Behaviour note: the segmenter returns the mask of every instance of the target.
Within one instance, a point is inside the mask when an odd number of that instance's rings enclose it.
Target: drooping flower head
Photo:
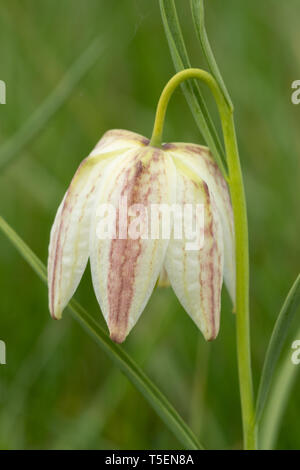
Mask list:
[[[112,338],[115,342],[122,342],[138,320],[156,284],[170,283],[181,304],[197,325],[207,340],[213,340],[219,332],[221,292],[223,276],[230,295],[234,299],[235,282],[234,231],[232,211],[228,187],[219,169],[207,148],[199,145],[178,143],[164,144],[159,148],[149,145],[148,139],[132,132],[121,130],[112,130],[105,134],[87,158],[80,164],[58,209],[51,232],[49,250],[48,269],[49,303],[51,315],[58,319],[76,290],[89,258],[92,272],[93,286]],[[186,215],[180,234],[175,231],[179,215]],[[198,239],[204,239],[201,245],[191,245],[190,231]],[[172,207],[172,217],[167,220],[169,224],[166,230],[166,209]],[[197,226],[197,207],[201,207],[201,226]],[[187,206],[193,210],[184,212]],[[185,230],[188,223],[191,231]]]

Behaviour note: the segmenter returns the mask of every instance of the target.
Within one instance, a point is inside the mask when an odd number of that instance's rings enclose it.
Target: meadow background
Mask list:
[[[174,71],[161,20],[158,2],[146,0],[42,0],[0,1],[0,78],[7,83],[7,104],[0,107],[0,213],[15,229],[42,260],[46,263],[50,228],[58,205],[77,167],[106,130],[113,128],[129,129],[150,137],[156,104],[161,90]],[[299,192],[300,156],[299,124],[300,108],[291,104],[291,82],[300,78],[299,1],[257,0],[206,0],[207,27],[212,46],[235,106],[236,123],[247,196],[250,233],[252,350],[254,382],[256,388],[270,334],[281,305],[299,270],[300,248]],[[0,238],[0,337],[7,344],[7,365],[0,366],[0,449],[36,448],[109,449],[173,449],[181,446],[141,396],[66,311],[61,322],[51,321],[48,310],[47,289],[1,233]],[[163,391],[208,448],[239,448],[241,444],[241,426],[235,342],[235,320],[226,291],[223,296],[221,330],[216,342],[206,344],[170,289],[155,291],[145,311],[124,346]],[[39,114],[37,120],[41,126],[40,134],[3,163],[8,147],[15,146],[23,138],[19,131],[58,85],[65,75],[74,73],[72,66],[99,36],[97,58],[45,126]],[[182,94],[178,89],[169,106],[164,140],[201,143],[201,137]],[[289,449],[300,448],[299,421],[300,365],[299,370],[284,417],[278,441],[278,448]],[[176,3],[193,66],[205,65],[195,36],[188,1],[178,0]],[[92,288],[89,268],[75,296],[104,325]],[[286,345],[296,339],[296,323]]]

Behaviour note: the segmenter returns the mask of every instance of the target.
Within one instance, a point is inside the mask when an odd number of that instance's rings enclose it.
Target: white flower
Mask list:
[[[57,212],[51,232],[49,249],[48,268],[49,303],[51,315],[58,319],[77,288],[89,258],[90,260],[94,289],[113,341],[122,342],[138,320],[157,282],[165,284],[169,281],[182,305],[208,340],[214,339],[219,332],[221,290],[223,277],[233,300],[235,290],[234,233],[232,210],[227,185],[208,149],[198,145],[177,143],[165,144],[161,148],[151,147],[147,139],[132,132],[121,130],[112,130],[105,134],[91,153],[81,164],[76,172]],[[155,204],[204,204],[204,243],[202,249],[187,251],[185,236],[175,240],[174,233],[170,239],[158,238],[131,237],[101,238],[97,234],[99,207],[110,204],[118,210],[120,199],[126,197],[129,205],[142,204],[146,209]],[[162,218],[159,217],[156,229],[162,230]],[[129,212],[127,223],[132,219]]]

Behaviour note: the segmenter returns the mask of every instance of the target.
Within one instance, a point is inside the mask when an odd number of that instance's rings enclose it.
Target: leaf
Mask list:
[[[196,123],[207,144],[214,156],[225,178],[227,177],[227,172],[225,164],[225,156],[223,148],[214,125],[203,98],[197,81],[194,80],[185,82],[181,85],[186,99],[189,105]],[[189,59],[179,23],[176,8],[173,0],[160,0],[160,6],[162,19],[164,27],[175,69],[178,72],[186,68],[190,68],[191,64]]]
[[[96,62],[100,54],[104,51],[103,44],[103,35],[95,39],[69,69],[57,86],[18,131],[3,144],[0,148],[0,170],[3,170],[6,166],[16,155],[20,155],[23,148],[31,142],[40,132],[51,118],[61,107],[69,97],[76,86],[79,82]]]
[[[191,0],[191,7],[193,19],[197,35],[209,67],[212,74],[216,80],[219,86],[223,93],[228,105],[231,110],[233,110],[233,105],[229,94],[221,74],[210,45],[206,31],[205,24],[204,0]]]
[[[260,425],[258,438],[259,448],[265,450],[274,449],[275,444],[278,436],[280,424],[286,407],[288,403],[290,394],[299,372],[298,368],[291,360],[290,350],[289,348],[273,381],[270,396],[265,406]],[[300,338],[300,328],[295,337]]]
[[[270,386],[275,368],[289,330],[290,325],[300,305],[300,274],[299,274],[288,294],[275,324],[268,347],[265,359],[262,373],[259,388],[256,407],[256,422],[260,420],[266,401],[269,392]]]
[[[141,393],[171,431],[186,448],[191,449],[203,449],[203,447],[199,442],[191,430],[167,399],[133,360],[125,351],[122,347],[112,342],[107,334],[88,312],[75,300],[71,300],[68,306],[74,317],[88,333],[98,344]],[[46,284],[47,280],[46,268],[40,260],[0,215],[0,228],[27,262]]]

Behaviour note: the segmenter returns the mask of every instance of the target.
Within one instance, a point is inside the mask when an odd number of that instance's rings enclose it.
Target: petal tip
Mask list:
[[[110,339],[114,342],[118,344],[120,344],[124,342],[129,332],[127,327],[123,324],[121,322],[115,321],[109,321],[108,323],[108,327],[110,335]]]
[[[218,332],[213,332],[213,333],[209,335],[209,336],[205,338],[207,342],[209,342],[213,341],[217,338],[218,334]]]
[[[219,329],[214,329],[210,331],[203,332],[203,335],[206,341],[209,342],[213,341],[217,338],[219,331]]]
[[[55,310],[50,310],[50,312],[52,319],[57,320],[63,319],[62,318],[62,310],[58,310],[54,311]]]
[[[115,330],[110,330],[110,339],[114,342],[118,344],[120,344],[124,342],[126,338],[126,334],[118,329],[113,329]]]

